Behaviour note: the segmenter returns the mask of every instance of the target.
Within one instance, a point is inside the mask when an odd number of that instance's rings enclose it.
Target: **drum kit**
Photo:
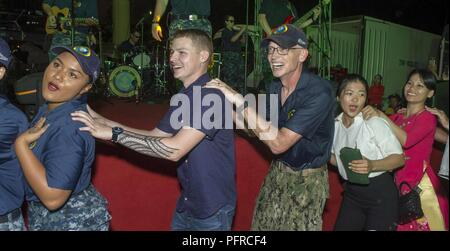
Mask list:
[[[128,53],[124,53],[120,59],[108,57],[103,61],[103,69],[102,69],[104,92],[103,92],[106,97],[116,96],[122,98],[128,98],[135,97],[137,102],[147,98],[164,96],[168,94],[166,74],[169,72],[166,54],[166,47],[160,44],[154,44],[151,50],[141,46],[137,46],[136,49]]]

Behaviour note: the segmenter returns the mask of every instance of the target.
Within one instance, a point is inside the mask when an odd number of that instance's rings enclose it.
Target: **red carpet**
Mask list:
[[[93,182],[100,192],[108,199],[110,212],[112,216],[112,230],[170,230],[171,219],[180,190],[176,175],[176,164],[171,162],[145,156],[119,146],[106,142],[97,142],[97,156],[94,169]],[[271,154],[266,147],[256,140],[243,137],[236,135],[237,184],[238,198],[233,230],[249,230],[256,197],[268,169]],[[99,113],[111,119],[136,128],[147,129],[152,129],[162,117],[168,106],[160,105],[136,104],[132,102],[115,101],[111,104],[101,101],[93,102],[92,107]],[[337,173],[334,167],[329,169],[330,197],[325,208],[323,229],[328,231],[333,229],[341,200],[342,187]]]
[[[176,177],[176,167],[175,163],[145,156],[122,147],[99,141],[97,145],[97,155],[93,179],[95,185],[110,203],[109,207],[113,218],[112,223],[112,230],[169,230],[172,216],[179,193],[179,186]],[[236,136],[237,184],[238,196],[236,213],[233,230],[249,230],[255,201],[264,178],[268,170],[270,153],[266,147],[256,140]],[[133,127],[145,129],[152,129],[167,110],[167,105],[136,104],[132,102],[113,101],[113,104],[102,102],[96,102],[91,105],[99,113],[107,117]],[[332,229],[336,216],[341,197],[340,194],[342,190],[335,172],[330,172],[330,184],[333,188],[331,196],[327,206],[324,218],[324,230]]]

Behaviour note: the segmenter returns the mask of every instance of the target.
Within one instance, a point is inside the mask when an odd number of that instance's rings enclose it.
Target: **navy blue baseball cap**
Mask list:
[[[295,25],[288,24],[282,25],[275,29],[275,31],[268,37],[264,39],[261,43],[261,47],[267,47],[271,40],[277,44],[281,47],[286,49],[298,45],[302,47],[307,49],[308,43],[307,37],[303,30],[294,26]]]
[[[4,66],[6,68],[8,68],[12,58],[10,48],[8,44],[4,39],[0,38],[0,64]]]
[[[100,68],[100,59],[94,51],[88,47],[84,46],[76,46],[72,47],[62,46],[56,46],[51,49],[53,53],[60,54],[66,51],[72,54],[76,58],[80,65],[83,70],[90,78],[91,83],[94,83],[97,79],[99,74]]]

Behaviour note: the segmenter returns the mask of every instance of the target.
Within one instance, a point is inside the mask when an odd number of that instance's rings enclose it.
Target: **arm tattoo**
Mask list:
[[[166,159],[170,158],[175,152],[180,149],[171,148],[160,141],[164,138],[156,137],[146,136],[127,131],[125,131],[119,135],[117,142],[122,145],[135,151],[149,156]]]

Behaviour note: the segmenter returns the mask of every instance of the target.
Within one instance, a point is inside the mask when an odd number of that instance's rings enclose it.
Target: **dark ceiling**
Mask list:
[[[360,15],[366,15],[420,29],[439,34],[441,34],[444,26],[448,21],[448,8],[449,2],[445,0],[344,0],[335,0],[331,2],[333,6],[332,17],[342,17]],[[244,22],[246,15],[246,8],[247,0],[212,0],[212,13],[211,20],[215,29],[219,29],[222,25],[222,19],[225,14],[234,14],[239,21]],[[0,0],[0,7],[4,9],[39,9],[42,1],[38,0]],[[154,6],[155,0],[131,0],[131,11],[132,23],[137,22],[146,10],[153,10]],[[111,4],[112,0],[99,0],[99,10],[102,23],[107,24],[111,22]],[[306,12],[318,3],[320,0],[291,0],[296,6],[300,15]],[[249,4],[249,15],[251,21],[253,17],[253,10],[254,0],[248,0]]]

